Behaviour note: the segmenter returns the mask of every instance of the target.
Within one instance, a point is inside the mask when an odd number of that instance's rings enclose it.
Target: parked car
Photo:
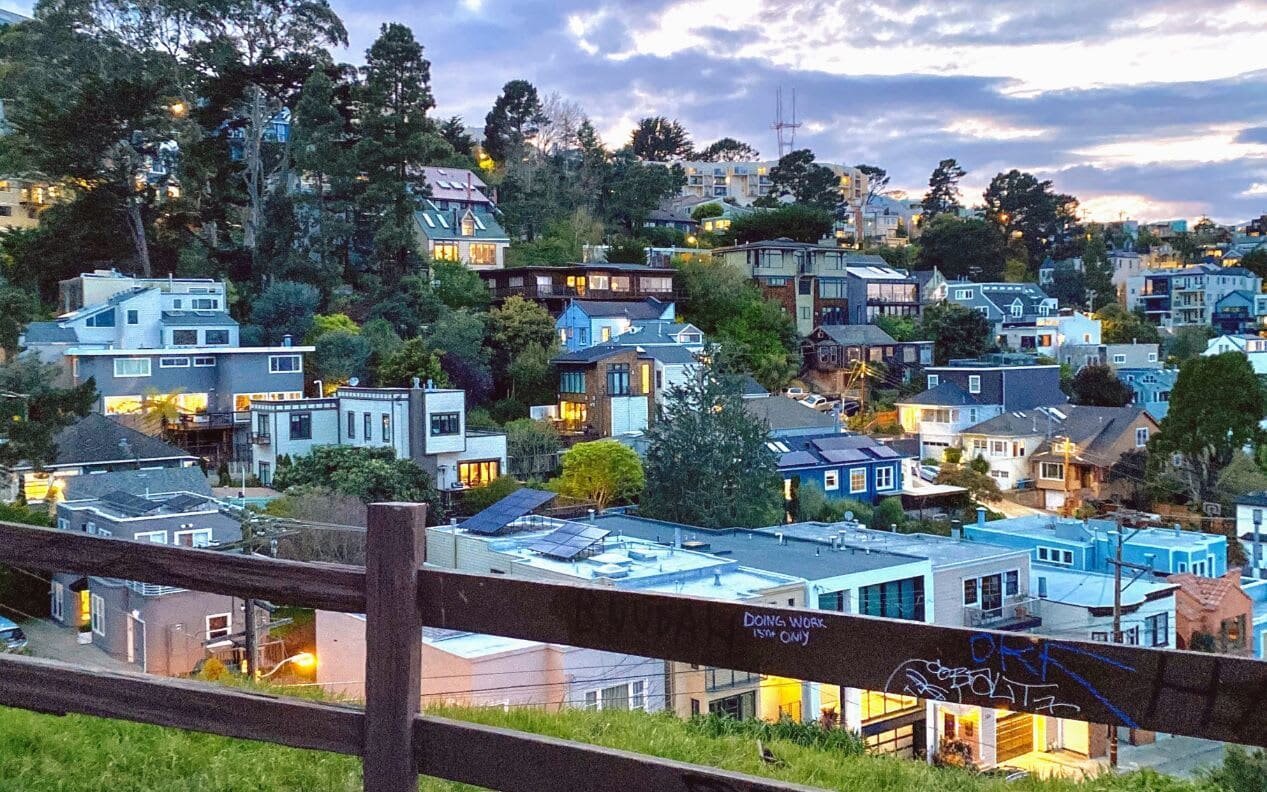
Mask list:
[[[27,639],[22,629],[15,622],[0,616],[0,652],[7,653],[19,652],[27,647]]]
[[[831,400],[824,396],[816,394],[810,394],[799,402],[806,406],[819,411],[826,412],[831,410],[840,402]]]
[[[784,395],[792,399],[800,401],[810,395],[804,388],[793,386],[785,389],[784,391]]]

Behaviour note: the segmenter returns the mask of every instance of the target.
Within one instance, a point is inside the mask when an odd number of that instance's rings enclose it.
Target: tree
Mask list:
[[[440,356],[428,346],[423,338],[414,338],[405,342],[380,363],[377,374],[378,384],[382,387],[410,387],[415,377],[422,385],[431,382],[438,387],[447,387],[448,380],[440,362]]]
[[[599,215],[609,226],[621,228],[626,234],[633,235],[640,231],[648,214],[666,199],[674,196],[685,182],[685,174],[677,164],[671,167],[638,161],[629,149],[625,149],[611,157],[605,169],[598,209]]]
[[[1082,308],[1086,303],[1085,275],[1069,262],[1061,262],[1054,267],[1052,275],[1052,281],[1046,290],[1048,295],[1057,299],[1060,305],[1065,307]]]
[[[284,281],[274,284],[263,291],[252,303],[251,314],[252,322],[263,329],[266,338],[270,344],[281,344],[285,336],[289,335],[294,342],[304,339],[313,326],[314,316],[320,302],[320,295],[316,288],[308,284]]]
[[[1101,407],[1124,407],[1132,401],[1134,393],[1132,389],[1118,378],[1115,372],[1110,366],[1097,364],[1083,366],[1073,377],[1071,400],[1074,404]]]
[[[613,239],[607,249],[606,260],[611,263],[640,264],[647,264],[647,246],[641,239],[621,236]]]
[[[1267,787],[1267,753],[1260,749],[1250,749],[1229,743],[1224,750],[1223,765],[1204,769],[1200,773],[1200,777],[1222,792],[1258,792]],[[1213,639],[1210,635],[1210,643],[1213,644]]]
[[[499,165],[522,160],[530,143],[534,140],[547,118],[536,88],[529,81],[516,79],[506,83],[487,116],[484,131],[484,151]]]
[[[560,494],[594,503],[599,512],[615,502],[626,502],[638,496],[645,486],[644,466],[635,451],[615,440],[608,439],[576,444],[562,456],[562,475],[550,484]]]
[[[1235,502],[1241,497],[1251,493],[1267,491],[1267,475],[1249,455],[1242,452],[1236,454],[1231,461],[1221,472],[1217,480],[1216,487],[1220,502],[1227,513],[1236,514]]]
[[[554,320],[543,306],[513,294],[500,307],[495,307],[490,311],[487,334],[492,353],[492,362],[499,379],[504,376],[510,363],[519,352],[532,346],[552,351],[557,340]]]
[[[701,365],[685,383],[670,387],[663,404],[657,408],[657,418],[646,434],[649,446],[645,460],[647,487],[640,503],[640,513],[658,519],[709,528],[740,526],[754,527],[778,523],[784,512],[782,482],[774,453],[767,444],[769,428],[746,412],[737,378],[722,374],[714,364]],[[686,470],[707,471],[707,475],[683,475]]]
[[[70,388],[60,387],[57,383],[64,374],[59,366],[42,362],[33,354],[27,352],[0,365],[0,464],[9,467],[23,460],[38,469],[57,458],[57,448],[54,439],[57,433],[88,413],[97,399],[94,379]]]
[[[542,114],[545,120],[541,124],[535,142],[537,148],[543,155],[552,156],[564,154],[576,149],[579,128],[587,119],[582,108],[577,102],[567,99],[554,90],[545,97],[542,103]]]
[[[816,243],[830,234],[833,224],[833,218],[830,212],[818,207],[792,204],[773,209],[753,212],[735,219],[728,232],[739,243],[776,239],[782,237],[806,243]]]
[[[799,370],[799,341],[794,320],[780,304],[762,297],[752,288],[745,300],[734,307],[732,315],[720,324],[714,338],[720,346],[719,359],[727,372],[751,374],[763,387],[772,392],[782,390]]]
[[[358,498],[365,503],[382,502],[426,502],[436,506],[437,500],[432,478],[412,460],[396,458],[394,450],[390,447],[342,446],[317,446],[308,455],[295,459],[291,465],[279,468],[274,477],[273,485],[282,492],[295,487],[318,489]]]
[[[878,166],[863,164],[858,164],[857,169],[866,176],[868,187],[867,194],[864,200],[864,206],[870,205],[876,196],[882,194],[890,183],[890,177],[886,169]]]
[[[462,311],[447,311],[430,327],[426,336],[429,347],[439,353],[441,366],[451,387],[466,390],[468,401],[475,403],[485,403],[492,394],[492,377],[484,342],[487,322],[486,315]]]
[[[833,213],[841,201],[839,179],[831,169],[816,163],[814,153],[806,148],[785,154],[770,171],[770,181],[769,192],[755,201],[754,206],[777,207],[781,198],[790,198],[793,202],[818,208]]]
[[[1240,262],[1239,266],[1248,270],[1261,278],[1267,279],[1267,245],[1261,245],[1243,256]]]
[[[505,424],[508,466],[512,474],[526,479],[540,476],[553,472],[561,446],[559,435],[553,424],[547,421],[537,421],[525,418],[511,421]]]
[[[355,163],[348,144],[349,119],[339,110],[335,84],[323,69],[315,69],[304,86],[295,111],[292,133],[291,154],[296,170],[311,182],[313,189],[298,191],[292,198],[296,213],[296,242],[303,267],[290,266],[281,274],[285,277],[312,283],[329,292],[339,282],[347,263],[354,227],[350,219],[356,183]]]
[[[760,155],[756,149],[746,143],[742,142],[730,137],[723,137],[695,154],[694,158],[707,162],[749,162],[758,160]]]
[[[18,353],[18,340],[25,326],[37,316],[40,311],[38,297],[26,290],[6,286],[0,288],[0,346],[7,360]]]
[[[1102,342],[1106,344],[1127,343],[1149,343],[1160,344],[1161,338],[1157,328],[1143,319],[1141,315],[1127,310],[1118,303],[1110,303],[1099,310],[1094,316],[1102,322]]]
[[[986,282],[1001,280],[1004,271],[1005,247],[1003,237],[997,228],[981,219],[973,218],[962,219],[953,214],[940,214],[926,221],[919,240],[919,251],[916,264],[918,269],[939,269],[946,278],[951,280],[971,278]]]
[[[1171,395],[1168,412],[1161,422],[1160,431],[1149,441],[1149,452],[1164,460],[1171,460],[1175,472],[1194,501],[1212,500],[1219,474],[1243,447],[1256,443],[1260,436],[1259,423],[1264,416],[1264,398],[1256,376],[1246,357],[1237,351],[1218,355],[1196,357],[1183,364]],[[1219,398],[1211,398],[1211,387],[1218,389]]]
[[[925,307],[920,327],[920,335],[923,340],[932,340],[934,344],[934,360],[936,365],[945,365],[952,359],[978,358],[992,347],[993,327],[987,318],[979,312],[951,302],[944,302]]]
[[[941,160],[930,176],[929,181],[929,189],[922,200],[923,222],[926,224],[938,215],[947,214],[957,214],[960,208],[958,183],[967,172],[952,158]]]
[[[946,462],[941,465],[934,483],[960,487],[967,490],[973,501],[978,502],[992,502],[1000,500],[1002,496],[997,481],[987,473],[979,471],[970,464],[965,465]]]
[[[456,153],[463,155],[470,155],[475,145],[474,139],[466,130],[466,124],[461,116],[454,115],[441,122],[438,132],[441,138],[453,148]]]
[[[1215,336],[1214,329],[1206,326],[1187,326],[1176,329],[1166,345],[1167,356],[1176,364],[1181,364],[1186,361],[1201,355],[1206,351],[1209,340]]]
[[[901,317],[880,315],[875,318],[873,323],[896,341],[903,342],[918,340],[919,327],[916,321],[908,317]]]
[[[452,309],[467,309],[481,311],[486,310],[491,300],[487,286],[479,274],[459,262],[434,262],[432,267],[433,289],[435,294],[444,305]]]
[[[641,160],[657,162],[689,158],[692,150],[692,143],[689,135],[683,126],[676,120],[671,120],[659,116],[642,118],[630,135],[630,148],[634,156]]]
[[[1112,263],[1109,259],[1107,247],[1102,231],[1099,229],[1089,234],[1082,254],[1085,288],[1090,293],[1091,309],[1094,311],[1116,301],[1116,288],[1112,281],[1113,271]]]
[[[349,382],[353,376],[362,378],[366,375],[372,352],[369,342],[359,334],[343,330],[334,330],[322,334],[315,343],[315,350],[312,357],[313,373],[323,384],[326,389]]]
[[[1064,258],[1060,246],[1070,244],[1076,231],[1077,200],[1072,196],[1055,193],[1050,180],[1040,180],[1031,174],[1014,169],[994,176],[984,194],[986,219],[1000,227],[1009,238],[1017,234],[1027,250],[1029,263],[1034,266],[1049,254],[1057,260]]]

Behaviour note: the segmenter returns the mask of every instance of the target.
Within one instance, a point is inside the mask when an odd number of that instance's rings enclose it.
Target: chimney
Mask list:
[[[421,387],[421,381],[419,377],[411,377],[411,390],[419,390]]]
[[[467,171],[466,194],[466,201],[469,203],[473,199],[471,198],[472,192],[472,182],[473,176],[470,171]]]
[[[950,535],[952,539],[956,539],[957,540],[962,539],[962,533],[961,520],[955,519],[951,521]]]
[[[783,532],[779,532],[775,534],[779,545],[785,544],[785,538]]]
[[[289,334],[285,334],[287,335],[283,335],[281,345],[284,347],[291,347],[293,344],[293,337]]]
[[[675,523],[674,530],[673,547],[681,549],[682,544],[682,533],[681,526]]]
[[[588,510],[588,518],[590,523],[594,523],[596,513],[595,509],[592,508]]]
[[[891,533],[897,533],[897,527],[896,523],[891,523],[890,528]]]
[[[714,572],[714,581],[713,586],[721,587],[720,572]]]
[[[977,515],[977,519],[976,523],[978,528],[984,528],[986,521],[986,508],[982,506],[978,506],[976,510]]]

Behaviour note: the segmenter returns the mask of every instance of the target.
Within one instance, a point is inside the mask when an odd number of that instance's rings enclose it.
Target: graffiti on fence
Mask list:
[[[745,611],[743,615],[743,628],[751,630],[753,637],[762,640],[774,641],[786,645],[808,646],[814,631],[827,627],[822,617],[798,614],[757,614]]]

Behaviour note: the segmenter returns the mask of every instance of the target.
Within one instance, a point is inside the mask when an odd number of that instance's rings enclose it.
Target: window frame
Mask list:
[[[1050,462],[1042,461],[1039,466],[1039,478],[1043,480],[1052,481],[1064,481],[1065,477],[1064,462]],[[1054,470],[1059,469],[1059,475],[1048,475],[1049,468]]]
[[[969,375],[967,379],[968,385],[968,392],[971,394],[981,394],[981,375]]]
[[[159,369],[182,368],[187,368],[191,366],[191,361],[189,357],[159,357]]]
[[[429,437],[449,437],[461,435],[461,413],[454,411],[431,413],[429,417]]]
[[[840,486],[840,473],[839,469],[824,470],[824,491],[838,491]]]
[[[232,633],[232,612],[227,613],[207,614],[204,620],[204,633],[205,639],[207,642],[228,638]],[[226,620],[224,628],[213,628],[217,635],[212,635],[213,629],[211,625],[213,619],[222,619]]]
[[[287,374],[302,373],[303,368],[302,355],[298,354],[280,354],[276,355],[269,355],[268,364],[269,374]],[[296,366],[292,369],[284,369],[280,368],[280,363],[285,360],[293,361]]]
[[[104,599],[101,595],[91,592],[90,597],[89,618],[90,628],[93,633],[102,637],[106,636],[105,625],[105,604]]]
[[[293,440],[312,440],[312,415],[311,411],[303,410],[288,412],[288,439]],[[300,433],[296,434],[296,427],[297,421],[300,425]],[[303,429],[306,422],[306,433]]]
[[[856,467],[849,469],[849,494],[865,493],[867,489],[867,467]],[[860,474],[862,477],[862,486],[859,488],[855,487],[855,476]]]
[[[173,531],[173,545],[197,548],[208,547],[214,543],[214,535],[212,529],[208,528],[190,528],[188,529]],[[184,544],[180,539],[185,536],[190,536],[194,537],[188,545]],[[200,543],[198,542],[199,537],[205,537],[205,541]]]
[[[878,491],[887,491],[895,489],[896,485],[895,482],[894,467],[890,465],[884,465],[875,467],[875,489]]]
[[[1143,448],[1147,446],[1150,433],[1148,427],[1137,427],[1135,431],[1135,438],[1136,448]]]
[[[152,360],[148,357],[126,357],[122,358],[114,358],[113,363],[114,378],[118,379],[131,378],[143,378],[152,376]],[[143,363],[144,373],[120,373],[120,363]]]

